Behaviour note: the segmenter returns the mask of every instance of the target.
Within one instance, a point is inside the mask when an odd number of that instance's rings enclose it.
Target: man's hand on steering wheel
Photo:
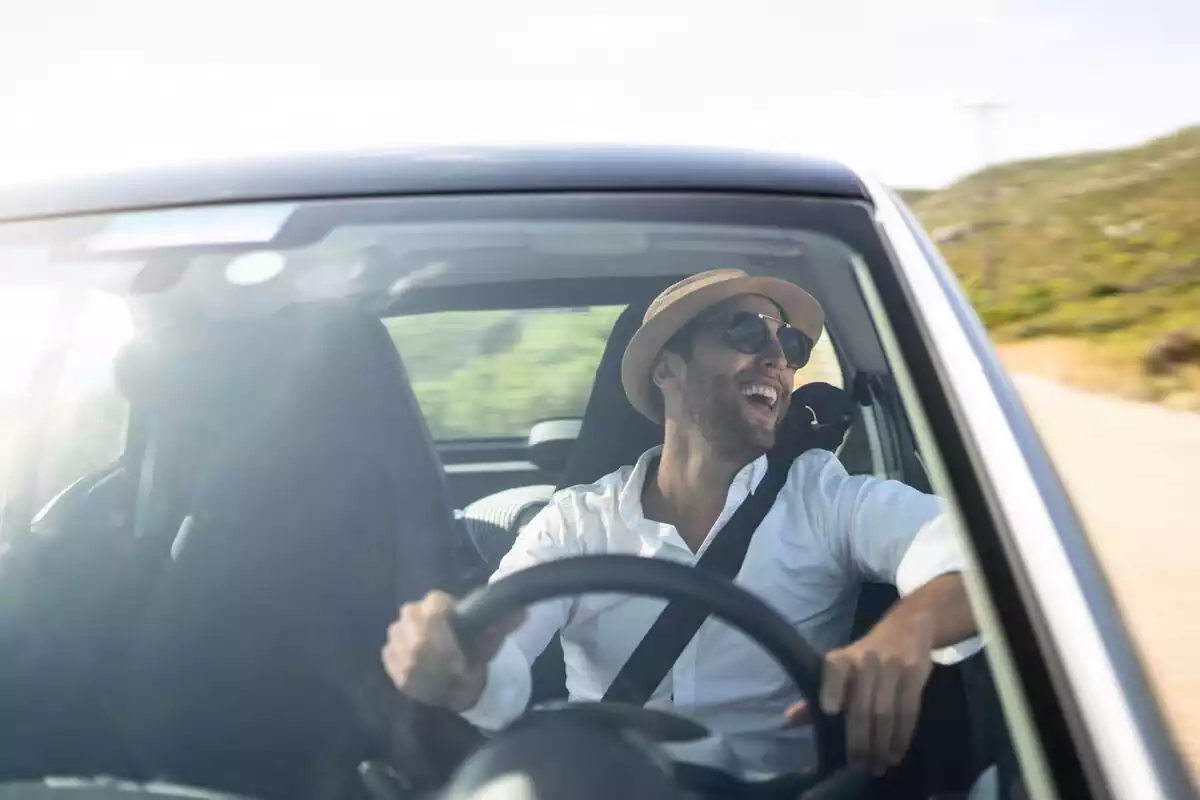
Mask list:
[[[932,671],[932,629],[925,617],[893,615],[884,619],[865,637],[847,647],[827,653],[822,677],[820,699],[821,709],[828,715],[845,714],[846,752],[848,764],[880,774],[901,761],[909,748],[919,716],[922,693]],[[808,709],[803,701],[787,709],[787,720],[791,725],[807,722]]]
[[[451,624],[457,600],[448,594],[434,590],[418,602],[402,605],[397,619],[388,629],[388,638],[382,652],[384,667],[397,688],[409,697],[422,703],[460,713],[474,706],[483,692],[487,677],[487,665],[505,639],[524,620],[524,613],[518,614],[474,637],[469,648],[463,645]]]
[[[438,592],[404,608],[389,634],[383,657],[389,676],[400,689],[417,701],[460,712],[476,704],[486,683],[488,664],[507,634],[522,622],[525,608],[542,601],[591,593],[638,595],[692,604],[743,632],[774,659],[802,695],[818,698],[827,663],[788,621],[762,599],[731,582],[692,567],[670,561],[625,554],[600,554],[558,559],[525,568],[480,588],[451,608],[452,598]],[[655,792],[664,775],[662,760],[672,761],[662,749],[657,759],[642,749],[660,743],[696,741],[708,734],[704,726],[668,712],[630,703],[573,701],[529,712],[482,747],[463,755],[468,759],[447,791],[461,793],[514,764],[548,786],[562,780],[561,763],[542,758],[563,730],[584,729],[617,736],[615,741],[642,742],[630,752],[641,765],[654,764]],[[819,790],[840,798],[857,797],[866,787],[866,772],[845,765],[841,718],[826,714],[819,705],[809,710],[816,748],[813,766],[768,780],[770,784],[783,779],[793,794]],[[725,774],[722,785],[759,790],[762,783]],[[675,778],[689,786],[686,770]],[[631,739],[620,736],[628,731],[639,734]]]

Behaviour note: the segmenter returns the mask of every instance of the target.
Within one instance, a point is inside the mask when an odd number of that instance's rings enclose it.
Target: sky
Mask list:
[[[609,0],[579,4],[568,0],[393,0],[324,2],[129,0],[12,0],[0,5],[0,183],[18,183],[147,166],[302,152],[373,150],[439,145],[605,142],[724,146],[826,155],[849,162],[898,187],[940,187],[992,161],[1135,144],[1200,120],[1200,0],[823,0]],[[986,124],[977,104],[995,104]]]

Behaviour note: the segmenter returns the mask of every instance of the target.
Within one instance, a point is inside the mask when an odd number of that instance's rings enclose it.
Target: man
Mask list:
[[[667,289],[652,304],[622,358],[622,381],[633,407],[664,426],[664,444],[596,483],[564,490],[522,531],[492,580],[538,562],[580,554],[628,553],[692,564],[764,475],[779,424],[787,412],[796,369],[803,365],[823,328],[823,312],[813,297],[782,279],[751,277],[737,269],[698,274]],[[957,661],[977,648],[954,532],[940,500],[895,481],[848,475],[833,453],[813,449],[796,459],[774,504],[752,538],[736,583],[766,600],[827,658],[819,701],[826,713],[846,713],[848,758],[878,773],[901,760],[909,745],[932,660]],[[420,701],[454,710],[479,727],[498,730],[522,713],[530,695],[530,666],[556,632],[561,632],[570,696],[598,701],[663,607],[662,601],[620,596],[588,596],[542,603],[465,656],[447,622],[454,599],[436,592],[406,607],[389,630],[382,658],[397,688]],[[711,618],[704,623],[647,705],[689,715],[722,735],[687,757],[742,774],[799,772],[811,764],[812,744],[803,700],[770,657],[733,629]],[[889,581],[897,586],[903,598],[865,638],[848,644],[859,585],[865,579]]]

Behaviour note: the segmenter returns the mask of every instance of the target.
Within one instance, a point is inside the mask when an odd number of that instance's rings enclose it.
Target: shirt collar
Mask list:
[[[648,450],[639,458],[629,476],[622,486],[618,498],[618,512],[622,520],[631,531],[646,521],[641,500],[649,467],[661,456],[662,444]],[[764,454],[743,467],[734,477],[726,497],[727,504],[732,496],[737,496],[740,501],[756,488],[765,476],[768,464],[767,456]]]

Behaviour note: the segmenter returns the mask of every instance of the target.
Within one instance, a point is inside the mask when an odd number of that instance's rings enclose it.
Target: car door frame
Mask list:
[[[918,442],[935,481],[951,487],[965,526],[974,568],[968,587],[988,643],[987,652],[1030,796],[1120,798],[1193,797],[1194,792],[1135,648],[1079,518],[980,321],[949,268],[903,202],[892,191],[864,179],[891,269],[878,259],[856,263],[869,302],[885,322],[881,332],[906,405],[913,413]]]

